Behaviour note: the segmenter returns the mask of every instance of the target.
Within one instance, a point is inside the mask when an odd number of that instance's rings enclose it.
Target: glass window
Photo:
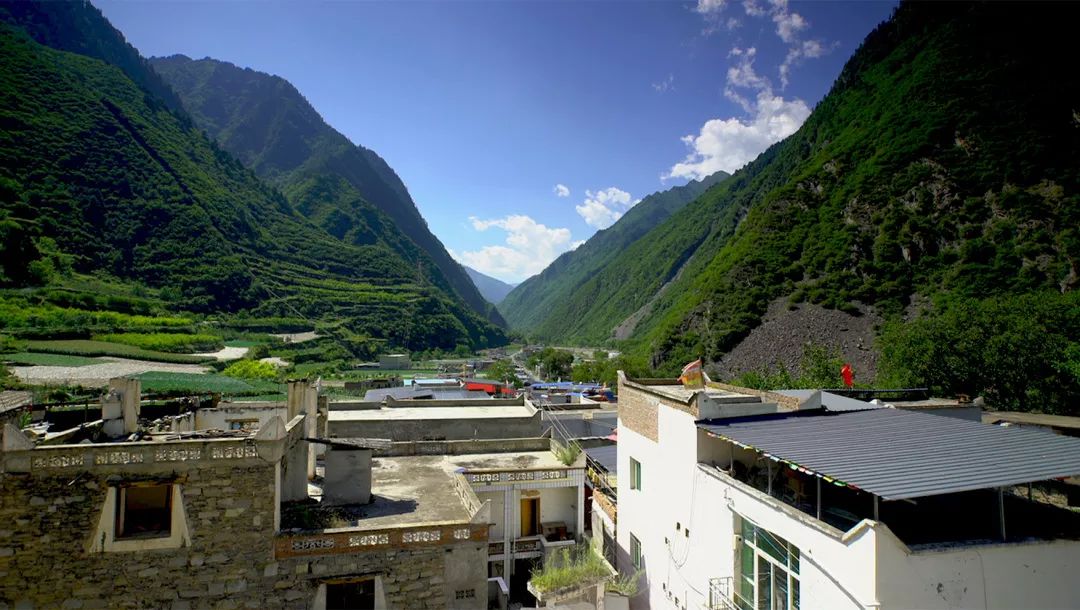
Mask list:
[[[738,544],[737,605],[745,610],[798,610],[800,601],[799,579],[799,551],[784,539],[751,523],[746,519],[739,517],[741,537]]]
[[[640,542],[632,533],[630,539],[630,553],[633,564],[636,569],[642,569],[643,565],[643,557]]]
[[[641,483],[642,483],[642,472],[641,464],[631,456],[630,461],[631,490],[638,490],[642,489]]]

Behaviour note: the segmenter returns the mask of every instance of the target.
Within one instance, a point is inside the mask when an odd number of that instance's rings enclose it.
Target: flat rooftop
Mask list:
[[[316,524],[322,527],[346,527],[368,530],[417,525],[467,521],[471,517],[455,490],[453,478],[462,468],[466,471],[557,468],[565,466],[549,451],[528,451],[522,452],[465,454],[453,456],[414,456],[380,457],[372,459],[372,503],[365,505],[319,508],[332,515],[332,522]],[[322,496],[322,484],[313,482],[309,487],[309,495],[318,498]],[[287,506],[283,518],[285,528],[299,526],[290,518]],[[321,464],[318,469],[319,475],[323,472]]]
[[[329,422],[374,421],[439,420],[499,419],[506,418],[530,418],[537,412],[534,408],[524,405],[508,405],[474,406],[428,406],[406,407],[385,407],[377,409],[342,410],[329,410]]]

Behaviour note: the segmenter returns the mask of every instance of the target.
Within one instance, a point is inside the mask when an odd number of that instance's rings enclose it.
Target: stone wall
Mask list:
[[[191,470],[181,474],[134,474],[123,476],[124,481],[150,480],[179,482],[191,539],[190,546],[178,549],[102,553],[88,551],[105,501],[107,488],[121,479],[117,474],[85,472],[25,475],[7,473],[0,475],[0,592],[0,598],[13,606],[26,601],[34,607],[101,608],[169,607],[180,608],[285,607],[284,600],[276,597],[267,573],[272,572],[275,500],[273,464],[242,466],[228,464]]]
[[[333,555],[275,558],[276,464],[255,458],[220,463],[176,464],[174,471],[144,464],[87,470],[63,468],[26,474],[0,473],[0,607],[54,608],[311,608],[321,585],[326,579],[370,575],[379,576],[389,608],[475,608],[486,602],[487,543],[473,540],[414,548],[399,547]],[[109,487],[120,482],[172,482],[179,486],[191,543],[183,548],[96,553],[94,536]]]

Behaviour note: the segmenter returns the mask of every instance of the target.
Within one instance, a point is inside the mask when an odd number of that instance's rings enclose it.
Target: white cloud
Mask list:
[[[726,4],[726,0],[698,0],[695,10],[700,14],[706,14],[717,13],[723,10]]]
[[[753,65],[756,49],[733,48],[729,56],[738,58],[737,63],[728,69],[725,95],[740,104],[748,116],[744,118],[711,119],[704,124],[697,135],[687,135],[681,139],[691,150],[683,161],[674,165],[661,179],[667,180],[676,178],[699,179],[721,170],[731,173],[742,167],[774,143],[794,133],[810,114],[810,108],[800,99],[787,100],[774,94],[768,79],[758,74]],[[754,97],[750,99],[740,93],[741,88],[755,91]]]
[[[487,219],[470,218],[471,226],[478,231],[486,231],[493,228],[507,232],[505,245],[485,246],[477,250],[458,252],[451,250],[452,256],[460,262],[486,274],[511,282],[519,282],[541,271],[562,253],[577,247],[583,242],[573,242],[570,230],[566,228],[550,228],[525,215],[510,215],[503,218]]]
[[[818,40],[805,40],[790,46],[784,61],[779,68],[780,81],[783,86],[787,85],[792,67],[796,66],[805,58],[818,58],[823,56],[832,49]]]
[[[598,229],[604,229],[615,223],[623,214],[640,200],[634,201],[629,193],[615,187],[611,187],[595,192],[586,190],[586,199],[581,205],[575,206],[576,211],[585,221],[589,225]]]
[[[776,27],[776,33],[785,43],[790,44],[796,43],[798,33],[809,26],[808,22],[799,14],[791,11],[789,9],[787,0],[770,0],[773,7],[771,17]]]
[[[748,16],[757,17],[763,16],[767,13],[757,0],[743,0],[742,4],[745,12]]]
[[[553,190],[557,197],[568,197],[570,194],[570,189],[566,186],[560,183],[555,185]]]
[[[669,74],[663,81],[652,83],[652,87],[656,92],[660,93],[664,93],[670,90],[674,90],[674,86],[673,84],[674,78],[673,74]]]

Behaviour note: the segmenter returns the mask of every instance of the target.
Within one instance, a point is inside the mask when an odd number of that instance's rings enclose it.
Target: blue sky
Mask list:
[[[828,90],[844,63],[868,32],[891,13],[894,2],[787,2],[783,0],[606,2],[512,2],[476,1],[414,2],[149,2],[94,0],[110,20],[145,56],[182,53],[195,58],[211,57],[281,76],[292,82],[334,128],[383,156],[402,178],[434,233],[460,261],[506,281],[517,282],[543,269],[554,258],[613,222],[640,198],[720,169],[734,171],[770,144],[792,133]]]

